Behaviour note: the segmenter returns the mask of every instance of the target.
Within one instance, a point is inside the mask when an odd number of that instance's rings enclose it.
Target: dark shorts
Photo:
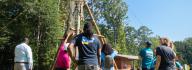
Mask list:
[[[154,70],[154,68],[149,68],[151,69],[146,68],[142,68],[142,70]]]
[[[62,68],[55,68],[55,70],[66,70],[68,69]]]
[[[176,70],[176,67],[162,67],[164,68],[159,68],[159,70]]]

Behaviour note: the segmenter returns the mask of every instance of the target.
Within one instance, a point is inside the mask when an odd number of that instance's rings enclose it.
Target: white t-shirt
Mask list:
[[[28,62],[31,67],[33,63],[32,52],[31,48],[25,43],[20,43],[22,44],[17,45],[15,49],[15,55],[14,62]]]

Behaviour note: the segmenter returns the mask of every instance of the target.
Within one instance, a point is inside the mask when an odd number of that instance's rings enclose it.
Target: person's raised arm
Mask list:
[[[69,38],[69,37],[74,35],[74,33],[75,32],[71,31],[65,36],[64,35],[65,38],[63,42],[65,44],[66,44]]]
[[[69,45],[67,50],[68,50],[69,55],[74,63],[77,63],[75,57],[75,55],[73,54],[77,52],[75,49],[75,52],[73,53],[74,46],[75,47],[77,46],[75,45],[77,37],[75,37],[71,42]]]
[[[71,56],[72,61],[74,61],[75,63],[76,59],[75,61],[75,56],[73,52],[74,44],[75,43],[70,43],[68,47],[68,51],[70,58]]]

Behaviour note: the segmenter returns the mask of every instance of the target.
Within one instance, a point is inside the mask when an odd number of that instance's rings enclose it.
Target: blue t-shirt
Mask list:
[[[101,62],[102,70],[106,70],[104,69],[105,65],[104,67],[105,63],[105,56],[107,56],[103,53],[105,52],[101,52]],[[118,53],[117,51],[113,51],[114,52],[110,55],[114,60],[115,55],[116,57]],[[114,68],[113,64],[110,69],[111,70],[115,69]]]
[[[142,58],[142,68],[146,68],[149,69],[153,67],[154,60],[154,56],[153,51],[151,48],[145,48],[141,50],[139,54]]]
[[[90,39],[89,39],[85,36],[82,35],[84,34],[79,34],[81,35],[76,36],[72,43],[76,44],[74,45],[78,47],[79,52],[77,53],[79,53],[78,58],[78,65],[90,65],[88,64],[94,65],[98,65],[98,61],[97,54],[99,48],[101,48],[100,42],[97,37],[93,37]]]

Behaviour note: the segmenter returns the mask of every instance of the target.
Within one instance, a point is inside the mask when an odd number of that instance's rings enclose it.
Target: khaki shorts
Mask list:
[[[21,63],[15,63],[14,66],[14,70],[29,70],[29,64]]]

